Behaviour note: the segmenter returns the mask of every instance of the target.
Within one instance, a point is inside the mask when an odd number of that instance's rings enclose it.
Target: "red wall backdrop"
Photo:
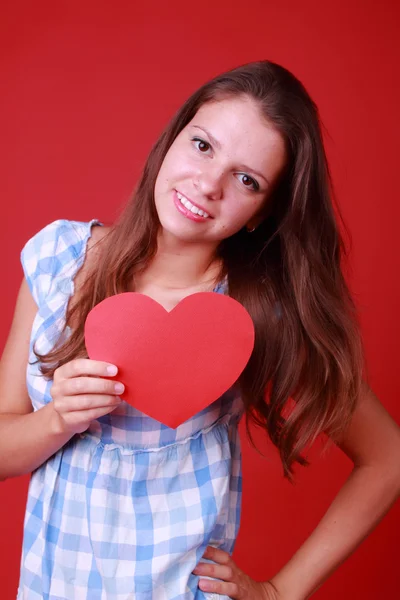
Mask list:
[[[215,0],[136,3],[63,0],[56,2],[3,1],[0,16],[1,62],[0,127],[2,140],[0,164],[0,193],[2,212],[0,248],[2,275],[0,342],[2,348],[8,332],[22,273],[18,255],[26,239],[47,223],[58,218],[112,221],[119,207],[128,197],[151,146],[167,120],[192,91],[216,73],[247,61],[268,58],[288,67],[302,80],[321,110],[327,150],[338,196],[353,237],[350,283],[360,310],[373,390],[399,423],[398,368],[399,309],[400,303],[398,233],[400,206],[398,190],[399,86],[398,3],[388,1],[324,2],[313,0],[279,2]],[[254,578],[264,579],[276,573],[314,528],[351,470],[351,463],[335,446],[326,457],[319,457],[317,444],[309,455],[314,464],[308,469],[297,469],[297,483],[294,487],[283,480],[276,450],[256,434],[267,456],[263,459],[250,448],[242,426],[244,473],[244,499],[242,523],[234,558]],[[400,508],[397,504],[358,550],[314,595],[321,600],[394,598],[398,589],[398,543]],[[28,476],[0,483],[0,598],[12,600],[16,593]]]

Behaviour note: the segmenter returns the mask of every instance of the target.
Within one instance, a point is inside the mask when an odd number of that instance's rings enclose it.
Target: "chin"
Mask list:
[[[161,226],[159,231],[161,235],[183,240],[188,240],[193,238],[193,231],[190,231],[188,228],[176,223],[174,219],[159,218]]]

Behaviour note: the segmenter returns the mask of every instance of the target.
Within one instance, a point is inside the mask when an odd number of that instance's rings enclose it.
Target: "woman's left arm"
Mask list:
[[[364,383],[363,392],[346,433],[339,446],[354,463],[354,468],[314,531],[294,555],[270,581],[277,589],[279,598],[291,600],[307,600],[322,584],[350,555],[369,534],[388,511],[400,494],[400,429],[370,388]]]
[[[354,463],[354,468],[313,532],[281,570],[266,582],[257,583],[240,570],[227,552],[209,547],[204,556],[220,564],[214,565],[200,565],[194,573],[220,578],[221,582],[199,581],[202,589],[228,595],[239,600],[253,599],[268,600],[307,600],[336,569],[345,561],[381,520],[400,495],[400,429],[370,388],[365,384],[349,427],[339,446]]]

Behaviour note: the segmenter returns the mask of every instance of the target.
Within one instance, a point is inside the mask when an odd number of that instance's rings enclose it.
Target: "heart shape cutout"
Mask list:
[[[216,400],[234,384],[246,366],[254,346],[254,327],[251,317],[241,304],[228,296],[213,292],[200,292],[186,297],[169,312],[151,297],[135,292],[125,292],[107,298],[95,306],[88,314],[84,330],[86,347],[89,358],[110,362],[119,368],[117,379],[124,383],[125,390],[121,398],[152,418],[174,429]]]

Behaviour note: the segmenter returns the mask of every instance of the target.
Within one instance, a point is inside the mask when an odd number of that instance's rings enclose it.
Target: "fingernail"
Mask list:
[[[114,388],[117,393],[121,393],[123,392],[125,388],[123,384],[121,383],[116,383],[114,387]]]
[[[118,368],[116,366],[110,365],[107,368],[107,373],[111,375],[116,375],[118,371]]]

